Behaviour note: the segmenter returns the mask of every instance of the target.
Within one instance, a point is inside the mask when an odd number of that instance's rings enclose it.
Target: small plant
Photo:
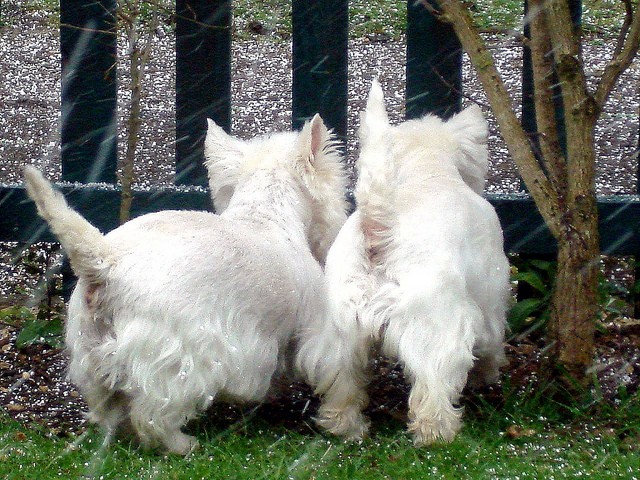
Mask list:
[[[30,309],[24,306],[12,306],[0,310],[0,322],[18,327],[20,331],[16,339],[16,344],[17,348],[21,349],[34,344],[46,344],[55,348],[61,348],[63,345],[63,322],[59,316],[51,317],[49,312],[44,309],[40,309],[35,313]]]
[[[64,304],[61,298],[62,280],[60,273],[61,261],[60,247],[56,244],[34,244],[23,250],[15,251],[16,259],[22,266],[26,275],[40,279],[33,287],[27,283],[17,290],[30,299],[28,303],[31,307],[23,305],[15,305],[0,310],[0,322],[16,327],[19,331],[16,341],[17,348],[23,348],[29,345],[41,343],[57,348],[62,347],[62,339],[63,327],[62,316]]]
[[[508,313],[508,323],[513,337],[524,336],[537,332],[545,325],[549,317],[551,298],[556,272],[556,262],[548,260],[525,258],[513,256],[511,260],[515,268],[511,280],[518,283],[518,299]],[[598,294],[599,306],[599,322],[607,323],[623,316],[630,310],[630,300],[640,292],[640,284],[637,283],[628,289],[616,282],[606,278],[601,269],[599,276]]]
[[[556,265],[554,261],[517,257],[513,257],[512,261],[515,272],[512,276],[512,280],[518,283],[518,293],[519,297],[508,313],[508,323],[513,336],[529,334],[537,331],[544,326],[549,317],[549,310],[556,269]]]

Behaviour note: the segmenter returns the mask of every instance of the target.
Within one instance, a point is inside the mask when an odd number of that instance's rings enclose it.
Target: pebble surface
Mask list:
[[[0,85],[0,183],[19,183],[21,166],[31,163],[45,170],[54,180],[60,176],[60,65],[59,36],[50,15],[43,11],[18,12],[15,2],[9,1],[2,7],[8,25],[0,29],[0,63],[4,78]],[[291,46],[289,41],[274,41],[258,35],[253,39],[233,42],[232,58],[232,132],[243,138],[266,132],[288,129],[291,123]],[[158,30],[153,42],[153,50],[143,83],[144,93],[140,139],[135,167],[138,185],[142,187],[172,183],[174,177],[175,105],[175,36],[167,25]],[[640,60],[636,60],[618,83],[597,126],[597,189],[600,194],[635,193],[636,182],[640,92]],[[349,40],[348,163],[352,167],[357,151],[356,130],[371,80],[377,74],[383,86],[392,124],[403,119],[405,43],[403,39],[374,41],[367,37]],[[491,168],[486,191],[492,193],[509,193],[520,189],[515,167],[500,136],[479,83],[465,55],[463,66],[464,104],[475,101],[481,104],[490,121],[491,135],[489,144]],[[507,37],[488,39],[501,74],[519,113],[521,48],[516,39]],[[601,72],[610,55],[611,45],[599,40],[585,43],[584,53],[590,82]],[[126,60],[118,64],[119,158],[123,158],[126,134],[124,117],[129,96]],[[119,37],[119,59],[126,59],[126,39]]]

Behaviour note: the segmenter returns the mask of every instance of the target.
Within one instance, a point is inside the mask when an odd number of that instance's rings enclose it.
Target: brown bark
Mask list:
[[[120,177],[121,187],[121,199],[119,220],[121,225],[130,219],[131,208],[133,198],[132,191],[132,185],[134,178],[135,151],[139,140],[139,136],[142,88],[141,77],[141,53],[136,46],[130,54],[130,82],[131,98],[129,106],[125,157],[121,166],[122,169]]]
[[[595,321],[597,313],[597,283],[599,268],[599,248],[592,238],[583,238],[576,232],[571,232],[569,237],[559,243],[557,275],[552,301],[550,322],[548,328],[548,337],[552,340],[551,360],[556,368],[552,371],[561,374],[565,384],[573,391],[576,384],[584,386],[588,381],[586,369],[593,363],[595,331]]]
[[[132,186],[134,179],[134,170],[136,150],[139,140],[139,131],[141,123],[141,105],[143,90],[144,73],[150,57],[153,35],[159,24],[159,7],[155,5],[151,22],[143,27],[140,21],[140,12],[138,0],[130,0],[124,2],[119,13],[121,21],[127,34],[129,51],[129,64],[131,100],[129,104],[127,126],[127,135],[125,157],[121,164],[120,180],[121,186],[121,200],[119,218],[120,224],[124,223],[130,219],[131,209],[133,198]],[[144,36],[140,33],[144,27]]]
[[[620,76],[629,66],[638,52],[640,45],[640,7],[636,2],[635,14],[630,0],[624,0],[626,13],[625,20],[618,39],[613,58],[606,66],[604,72],[595,92],[594,97],[599,112],[601,110],[610,94],[613,87]]]
[[[533,73],[535,113],[539,144],[542,158],[550,179],[560,196],[565,194],[567,183],[567,177],[566,160],[562,151],[558,135],[558,126],[556,121],[555,106],[553,99],[553,82],[554,74],[552,49],[550,40],[546,33],[548,29],[544,6],[545,0],[529,0],[529,18],[531,35],[530,46]]]

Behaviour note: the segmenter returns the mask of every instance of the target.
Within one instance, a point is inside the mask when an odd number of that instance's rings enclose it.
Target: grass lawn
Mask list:
[[[416,0],[349,0],[349,13],[350,35],[354,39],[374,34],[383,34],[393,39],[401,38],[405,30],[407,2]],[[232,5],[235,22],[234,35],[240,40],[255,37],[250,31],[258,25],[277,34],[275,38],[289,38],[291,31],[291,0],[233,0]],[[483,30],[504,32],[510,30],[521,31],[524,0],[476,0],[469,3],[477,23]],[[583,0],[582,5],[582,23],[585,33],[612,38],[618,35],[624,14],[624,3],[620,0]],[[60,0],[23,0],[23,7],[32,10],[44,10],[50,12],[52,25],[57,25]],[[173,11],[174,0],[157,0],[151,1],[139,0],[144,9],[159,4],[164,12]],[[19,0],[8,0],[14,2]]]
[[[96,430],[91,430],[77,438],[49,437],[45,431],[22,426],[0,414],[0,479],[98,478],[103,479],[369,479],[543,479],[560,478],[625,479],[640,478],[640,410],[636,396],[614,408],[599,412],[595,420],[577,411],[563,421],[559,420],[556,407],[551,404],[523,405],[514,400],[499,411],[486,405],[468,411],[464,428],[453,443],[415,449],[401,423],[395,421],[375,422],[373,436],[360,444],[347,444],[308,429],[308,433],[293,432],[258,417],[224,429],[198,428],[196,432],[202,447],[186,458],[167,456],[142,450],[126,441],[120,440],[105,448],[102,444],[103,436]]]

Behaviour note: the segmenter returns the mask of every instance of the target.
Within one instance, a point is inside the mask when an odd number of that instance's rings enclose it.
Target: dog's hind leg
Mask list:
[[[197,440],[181,431],[181,427],[191,418],[195,415],[195,407],[189,408],[182,405],[173,405],[168,398],[164,404],[152,400],[146,394],[131,398],[131,405],[130,414],[132,427],[143,444],[153,447],[160,446],[168,453],[172,453],[180,455],[186,455],[198,445]]]
[[[340,316],[343,322],[332,323],[320,332],[308,333],[299,346],[297,362],[298,368],[323,399],[316,420],[319,425],[333,434],[354,440],[361,439],[368,431],[368,422],[361,412],[368,402],[366,387],[368,380],[367,369],[369,353],[369,342],[359,330],[355,318],[347,318],[344,313]],[[355,317],[355,310],[351,312]]]
[[[468,383],[471,388],[477,388],[485,385],[489,385],[498,382],[500,375],[500,368],[506,364],[507,362],[504,352],[504,348],[501,342],[495,344],[493,347],[474,352],[476,357],[473,368],[469,374],[469,379]]]
[[[337,341],[340,345],[333,353],[336,362],[335,369],[327,369],[322,377],[316,391],[322,394],[322,403],[319,409],[316,421],[319,425],[334,434],[352,440],[362,439],[368,431],[369,423],[362,413],[363,408],[368,404],[368,397],[366,391],[368,377],[366,368],[369,348],[361,342],[357,345],[350,345],[343,341]]]
[[[466,305],[462,304],[453,305],[446,317],[438,314],[445,313],[436,309],[421,309],[421,317],[405,318],[404,327],[397,329],[392,318],[385,339],[385,350],[390,351],[389,343],[394,343],[397,347],[397,355],[405,367],[405,372],[412,383],[409,399],[409,431],[414,435],[414,441],[417,446],[430,444],[437,440],[451,442],[461,427],[462,410],[457,404],[467,380],[467,375],[473,364],[473,334],[469,325],[479,313],[478,309],[472,305]]]

